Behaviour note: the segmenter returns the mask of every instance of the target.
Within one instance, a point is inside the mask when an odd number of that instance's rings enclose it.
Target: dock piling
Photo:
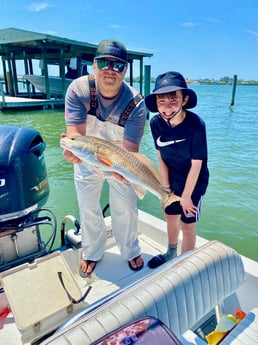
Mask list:
[[[151,66],[149,65],[145,65],[144,68],[144,97],[145,97],[150,93],[150,89],[151,73]],[[149,111],[147,111],[147,119],[149,119]]]
[[[234,104],[235,100],[236,89],[237,81],[237,75],[234,75],[233,79],[233,83],[232,96],[230,104],[230,106],[231,108]]]

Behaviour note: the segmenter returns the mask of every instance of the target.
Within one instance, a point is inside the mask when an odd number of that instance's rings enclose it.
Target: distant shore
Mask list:
[[[222,79],[218,80],[210,79],[202,79],[198,80],[187,80],[187,83],[190,84],[197,84],[222,85],[232,85],[233,83],[233,79]],[[252,80],[248,81],[244,80],[237,80],[237,85],[252,85],[256,86],[258,85],[258,81]]]
[[[233,83],[233,78],[227,77],[222,77],[224,78],[216,79],[207,79],[209,78],[201,79],[194,79],[186,78],[187,85],[188,84],[194,84],[219,85],[232,85]],[[237,85],[252,85],[256,86],[258,85],[258,81],[254,80],[248,80],[238,79],[237,81]],[[134,79],[133,77],[133,82],[138,83],[140,82],[140,77],[135,77]],[[155,83],[156,79],[157,78],[153,77],[150,80],[151,83]],[[0,74],[0,81],[4,81],[4,76]],[[130,79],[126,77],[125,79],[128,83]]]
[[[209,78],[201,79],[193,79],[187,78],[186,81],[189,84],[197,84],[220,85],[232,85],[233,83],[233,78],[225,77],[218,79],[207,79]],[[237,81],[237,85],[252,85],[256,86],[258,85],[258,81],[254,80],[248,80],[238,79]],[[135,77],[137,78],[133,78],[133,81],[137,83],[138,81],[139,83],[139,77]],[[152,82],[150,83],[155,83],[156,79],[157,78],[152,77],[150,81]],[[126,81],[129,81],[129,79],[126,78]]]

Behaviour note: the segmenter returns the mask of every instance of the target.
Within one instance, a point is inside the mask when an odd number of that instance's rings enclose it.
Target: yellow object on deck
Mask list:
[[[224,337],[242,320],[246,315],[243,311],[236,307],[235,312],[235,316],[231,314],[226,315],[222,316],[215,329],[215,330],[210,333],[206,336],[206,339],[208,343],[208,345],[215,345],[219,344]]]

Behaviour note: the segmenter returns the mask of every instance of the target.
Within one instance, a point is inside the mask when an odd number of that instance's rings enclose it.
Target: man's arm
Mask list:
[[[139,152],[139,144],[133,143],[127,140],[124,140],[123,143],[124,148],[131,152]]]

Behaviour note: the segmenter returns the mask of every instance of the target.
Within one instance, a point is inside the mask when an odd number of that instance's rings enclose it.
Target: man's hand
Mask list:
[[[71,152],[65,149],[63,151],[63,155],[67,161],[74,164],[81,163],[82,163],[82,160],[80,159]],[[63,138],[67,136],[65,133],[61,133],[60,137]]]
[[[82,160],[76,156],[71,152],[65,149],[64,151],[63,149],[63,155],[66,159],[69,162],[75,164],[82,163]]]

